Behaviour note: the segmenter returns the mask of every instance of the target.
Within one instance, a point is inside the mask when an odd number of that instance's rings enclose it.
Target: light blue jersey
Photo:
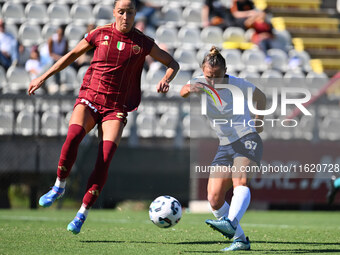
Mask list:
[[[244,100],[244,114],[240,115],[233,114],[233,107],[234,103],[231,91],[227,88],[217,89],[216,90],[221,100],[221,103],[214,92],[206,87],[203,88],[208,90],[213,97],[206,95],[206,115],[210,122],[211,127],[215,130],[220,141],[220,145],[227,145],[250,133],[257,132],[254,127],[255,123],[251,121],[251,117],[247,100],[248,88],[251,88],[253,93],[256,87],[251,83],[243,79],[232,76],[229,76],[229,85],[233,85],[242,91]],[[191,80],[191,84],[199,81],[206,83],[204,76],[200,76]],[[201,103],[204,104],[203,100]]]

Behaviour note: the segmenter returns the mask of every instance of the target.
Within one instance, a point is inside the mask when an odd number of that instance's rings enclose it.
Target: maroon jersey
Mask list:
[[[88,99],[89,101],[111,108],[116,108],[127,111],[131,111],[137,108],[140,102],[141,97],[140,80],[145,58],[150,52],[154,44],[154,40],[148,37],[138,30],[134,28],[129,32],[124,34],[120,32],[115,28],[115,24],[108,24],[92,31],[84,37],[86,41],[95,47],[94,55],[91,64],[84,77],[82,85],[80,89],[79,97]]]

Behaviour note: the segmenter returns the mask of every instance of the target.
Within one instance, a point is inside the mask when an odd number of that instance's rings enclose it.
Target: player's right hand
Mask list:
[[[39,77],[35,79],[30,82],[28,90],[28,94],[30,97],[33,93],[34,96],[35,94],[34,92],[42,86],[44,82],[40,77]]]
[[[195,84],[190,84],[190,93],[201,93],[204,86],[202,84],[198,83],[193,83]]]

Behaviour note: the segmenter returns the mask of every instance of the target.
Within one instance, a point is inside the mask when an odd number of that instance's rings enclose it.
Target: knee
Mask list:
[[[86,133],[85,129],[81,126],[79,125],[73,124],[69,126],[69,131],[68,129],[67,137],[66,139],[70,141],[81,141],[85,135]]]
[[[213,192],[209,193],[208,192],[208,196],[207,198],[213,210],[217,210],[223,205],[225,200],[223,196],[223,199],[220,194]]]

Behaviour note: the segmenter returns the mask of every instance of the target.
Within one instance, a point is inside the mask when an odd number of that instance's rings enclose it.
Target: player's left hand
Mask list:
[[[157,88],[157,92],[160,93],[167,93],[169,90],[169,82],[165,81],[167,80],[162,80],[158,83]]]

